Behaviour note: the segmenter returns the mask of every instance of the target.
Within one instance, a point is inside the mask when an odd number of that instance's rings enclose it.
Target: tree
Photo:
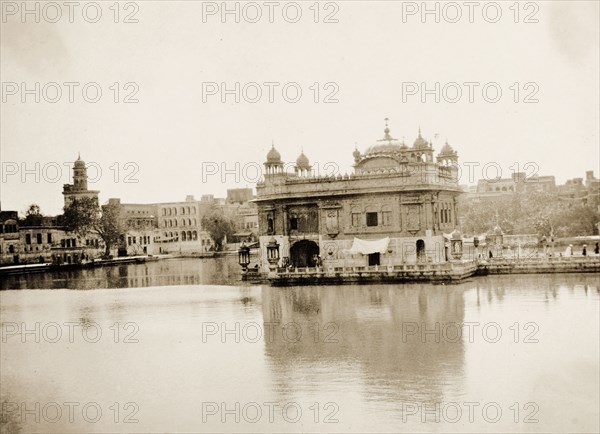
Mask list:
[[[475,200],[462,200],[460,217],[463,230],[467,232],[480,233],[490,231],[498,223],[504,232],[508,234],[536,234],[541,237],[565,237],[597,234],[597,224],[600,220],[600,215],[594,207],[584,203],[580,200],[574,200],[561,197],[556,194],[542,191],[516,192],[511,195]]]
[[[40,226],[42,223],[43,216],[41,212],[39,205],[35,204],[31,204],[25,213],[25,217],[24,224],[26,226]]]
[[[208,210],[201,219],[202,228],[208,233],[215,244],[215,251],[220,251],[225,237],[230,237],[235,231],[235,225],[232,219],[225,215],[222,209],[216,206]]]
[[[91,233],[98,235],[104,243],[105,249],[104,256],[109,257],[111,248],[119,243],[120,237],[124,235],[126,230],[125,226],[121,222],[119,205],[113,204],[109,204],[105,205],[100,208],[95,198],[84,197],[79,199],[74,199],[64,210],[63,220],[65,225],[68,230],[74,232],[82,238]]]

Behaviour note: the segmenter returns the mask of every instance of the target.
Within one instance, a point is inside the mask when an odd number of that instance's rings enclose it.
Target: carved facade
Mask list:
[[[392,138],[386,125],[384,137],[364,152],[354,151],[354,174],[329,177],[312,176],[308,160],[304,153],[298,158],[294,173],[286,173],[279,153],[273,147],[267,156],[265,176],[257,186],[257,199],[263,270],[267,270],[266,244],[274,239],[279,243],[280,266],[309,267],[322,263],[323,267],[385,265],[424,262],[445,262],[448,256],[444,236],[456,228],[458,218],[457,200],[461,190],[457,182],[457,154],[447,143],[435,158],[431,143],[423,139],[420,132],[412,147]],[[387,237],[391,238],[386,251],[373,254],[362,254],[350,251],[355,238],[368,241],[380,240]]]

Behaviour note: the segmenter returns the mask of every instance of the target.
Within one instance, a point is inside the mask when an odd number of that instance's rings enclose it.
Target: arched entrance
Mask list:
[[[425,245],[425,244],[424,240],[420,239],[416,241],[416,246],[417,262],[426,262]]]
[[[319,254],[319,248],[318,244],[313,241],[307,240],[301,240],[293,244],[290,250],[290,255],[291,263],[293,267],[312,267],[316,266],[316,258]]]

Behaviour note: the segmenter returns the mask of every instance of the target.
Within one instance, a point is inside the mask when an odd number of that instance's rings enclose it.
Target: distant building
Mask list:
[[[593,171],[587,171],[585,180],[582,178],[575,178],[567,180],[565,184],[558,187],[558,194],[561,199],[577,202],[583,205],[588,205],[598,210],[600,191],[600,180],[595,177]]]
[[[431,143],[423,138],[420,131],[412,147],[393,138],[386,124],[384,137],[364,152],[354,151],[354,174],[323,177],[313,175],[308,158],[302,153],[297,159],[294,173],[286,173],[279,153],[274,147],[269,151],[265,165],[266,173],[263,180],[256,186],[263,271],[267,271],[267,243],[275,241],[279,244],[281,264],[296,267],[313,266],[321,260],[324,267],[394,265],[408,263],[445,262],[447,258],[445,234],[456,228],[458,219],[457,198],[463,192],[457,182],[457,153],[447,142],[435,157]]]
[[[67,231],[60,224],[58,217],[43,216],[30,221],[26,219],[20,220],[16,211],[0,211],[0,264],[7,265],[33,263],[75,263],[88,259],[93,259],[100,256],[103,251],[102,241],[96,236],[92,234],[84,238],[80,237],[73,233]]]
[[[470,195],[479,198],[490,198],[524,192],[541,191],[552,193],[556,193],[556,185],[554,176],[541,176],[535,175],[528,177],[524,171],[512,174],[511,178],[485,179],[479,180],[475,192],[469,191]]]

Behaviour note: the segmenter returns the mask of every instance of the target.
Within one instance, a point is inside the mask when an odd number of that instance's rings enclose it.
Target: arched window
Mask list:
[[[355,207],[356,208],[352,208],[351,213],[351,225],[354,227],[359,227],[361,224],[361,219],[362,213],[360,209]]]
[[[198,239],[197,235],[197,231],[193,231],[192,234],[194,242],[195,241]]]
[[[183,207],[181,207],[181,215],[184,215],[185,213],[185,208]]]
[[[192,233],[191,231],[187,231],[187,239],[191,241],[192,239]]]
[[[382,208],[382,225],[385,226],[390,226],[392,223],[392,211],[390,206],[385,204]]]
[[[191,212],[189,205],[187,208],[187,213],[188,215],[192,213]]]
[[[192,220],[190,219],[188,219],[188,226],[192,226]]]
[[[173,209],[173,214],[176,215],[177,215],[177,209],[175,206]]]
[[[186,232],[184,231],[181,232],[181,237],[182,241],[186,241]]]
[[[186,219],[182,219],[182,226],[186,226]]]

